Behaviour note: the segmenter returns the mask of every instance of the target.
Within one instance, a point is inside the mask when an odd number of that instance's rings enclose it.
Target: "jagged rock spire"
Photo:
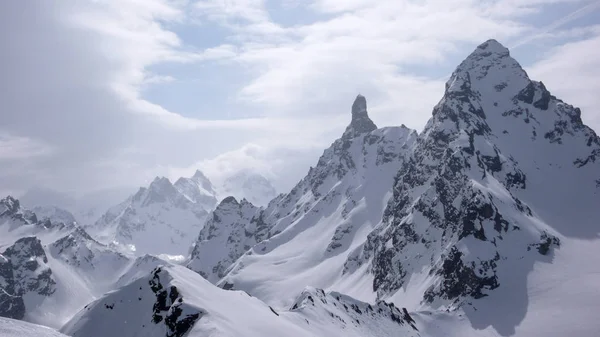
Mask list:
[[[342,137],[342,138],[347,139],[351,139],[356,137],[364,133],[370,132],[377,129],[377,127],[374,123],[369,117],[367,111],[367,107],[366,98],[359,94],[356,98],[352,106],[352,119],[350,125],[346,129]]]

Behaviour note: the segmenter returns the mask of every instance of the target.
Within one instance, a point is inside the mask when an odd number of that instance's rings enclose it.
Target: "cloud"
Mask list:
[[[598,30],[588,26],[570,27],[597,9],[589,2],[573,0],[440,1],[288,0],[280,5],[267,0],[125,0],[87,1],[67,0],[58,2],[28,1],[0,2],[0,27],[0,45],[2,49],[0,89],[0,159],[0,185],[6,190],[22,190],[37,185],[63,190],[87,190],[144,184],[157,175],[189,175],[198,167],[216,178],[234,170],[252,168],[274,179],[282,191],[292,186],[315,163],[322,150],[340,135],[350,118],[350,105],[358,92],[367,96],[370,115],[379,126],[404,124],[419,130],[430,117],[433,105],[441,98],[445,76],[478,44],[493,36],[507,45],[524,42],[518,52],[525,52],[531,42],[537,44],[529,53],[536,62],[527,68],[534,78],[544,80],[549,89],[567,101],[582,106],[585,120],[598,126],[597,91]],[[549,26],[534,21],[557,3],[570,5],[573,13]],[[194,102],[200,111],[172,111],[151,95],[158,92],[180,101],[182,107]],[[231,92],[223,93],[212,82],[226,82]],[[189,78],[196,77],[206,83],[201,92]],[[235,120],[221,116],[245,116]]]
[[[19,137],[15,137],[8,134],[0,134],[0,162],[3,161],[27,158],[31,159],[32,157],[45,156],[52,154],[53,149],[48,146],[30,138]]]
[[[240,120],[201,120],[180,115],[142,98],[141,91],[153,82],[172,79],[167,75],[158,76],[148,71],[149,66],[165,63],[190,63],[225,57],[230,50],[226,47],[197,51],[186,46],[175,33],[167,28],[185,21],[184,7],[177,2],[162,0],[140,1],[136,0],[89,2],[67,0],[52,4],[42,1],[0,2],[0,13],[5,14],[0,21],[0,44],[4,53],[0,65],[0,108],[2,120],[0,134],[9,134],[11,138],[3,138],[3,156],[12,156],[10,167],[3,165],[0,183],[6,190],[19,191],[38,185],[64,190],[80,189],[85,190],[141,183],[141,176],[166,163],[186,165],[203,158],[243,145],[256,130],[266,129],[268,124],[279,124],[259,118]],[[209,144],[213,141],[221,146],[207,151],[195,144]],[[137,153],[123,153],[127,149],[140,149]],[[234,134],[224,135],[223,129]]]
[[[272,181],[278,191],[288,191],[307,173],[310,166],[314,166],[323,149],[319,146],[292,147],[288,146],[268,146],[249,143],[237,149],[220,154],[213,158],[197,162],[187,168],[166,168],[166,175],[173,179],[183,176],[191,176],[195,170],[199,169],[206,174],[214,184],[221,184],[228,178],[240,171],[248,171],[260,174]]]

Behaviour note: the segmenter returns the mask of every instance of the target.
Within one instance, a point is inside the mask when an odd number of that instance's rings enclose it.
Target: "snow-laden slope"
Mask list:
[[[52,329],[47,327],[29,323],[23,321],[0,317],[0,336],[5,337],[69,337]]]
[[[384,303],[373,305],[359,302],[340,294],[325,294],[322,290],[308,289],[301,294],[290,309],[281,310],[270,307],[258,299],[240,291],[230,291],[219,289],[195,273],[183,267],[175,266],[160,266],[148,275],[108,294],[87,306],[60,330],[75,337],[118,336],[126,337],[133,336],[161,337],[166,336],[291,336],[334,336],[342,334],[346,336],[419,336],[411,317],[406,311]]]
[[[46,246],[35,236],[19,238],[15,243],[3,251],[0,257],[0,268],[2,276],[0,291],[12,304],[8,305],[4,300],[0,307],[0,316],[15,318],[58,328],[81,307],[96,297],[113,288],[117,274],[129,264],[129,259],[93,241],[82,229],[78,228],[71,233]]]
[[[148,272],[164,260],[147,256],[135,260],[125,252],[120,252],[118,247],[105,245],[95,240],[83,229],[75,225],[68,227],[53,224],[50,220],[38,223],[36,214],[20,207],[19,201],[10,197],[0,200],[0,208],[2,212],[0,226],[2,244],[0,248],[0,316],[21,319],[53,327],[59,327],[82,307],[99,296]]]
[[[43,244],[51,242],[66,234],[74,228],[73,223],[56,223],[49,219],[40,220],[35,213],[22,207],[18,199],[9,196],[0,200],[0,252],[20,238],[35,236],[41,240]]]
[[[122,203],[110,209],[92,226],[85,228],[101,242],[117,242],[121,244],[134,246],[137,254],[161,254],[182,255],[187,254],[194,238],[202,227],[207,215],[214,207],[217,201],[210,183],[201,173],[197,172],[192,178],[181,178],[174,185],[166,178],[157,178],[146,188],[142,188],[134,195]]]
[[[267,208],[258,212],[231,212],[235,216],[227,217],[215,212],[219,221],[213,221],[214,236],[202,235],[196,247],[223,246],[218,250],[210,250],[192,257],[190,264],[194,270],[206,272],[217,266],[217,279],[235,256],[247,251],[237,262],[222,284],[233,284],[234,289],[242,289],[276,306],[289,305],[293,299],[288,296],[298,293],[308,285],[323,288],[338,286],[345,291],[354,290],[352,295],[363,300],[375,300],[366,282],[358,283],[349,278],[341,279],[343,265],[349,253],[365,241],[366,236],[380,220],[391,193],[393,178],[409,153],[417,136],[416,132],[403,126],[378,129],[368,117],[365,97],[358,96],[352,108],[352,120],[344,134],[325,151],[316,165],[303,180],[299,182],[289,194],[281,195],[274,199]],[[249,250],[254,242],[262,241]],[[208,276],[210,280],[215,280],[215,276]],[[208,261],[206,265],[202,266],[203,261]]]

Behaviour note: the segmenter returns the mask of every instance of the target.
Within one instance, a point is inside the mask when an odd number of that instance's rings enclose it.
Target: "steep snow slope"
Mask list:
[[[233,197],[228,197],[221,202],[213,212],[201,231],[197,240],[191,252],[187,266],[201,275],[211,282],[215,283],[223,277],[228,267],[232,264],[245,252],[257,243],[267,237],[267,226],[258,220],[260,209],[244,199],[240,203]]]
[[[192,178],[180,178],[174,186],[167,178],[157,178],[146,188],[142,188],[134,195],[122,203],[110,209],[92,226],[85,227],[88,231],[100,241],[106,243],[115,241],[122,244],[135,246],[135,252],[141,255],[146,253],[180,255],[187,254],[194,238],[200,230],[209,211],[213,209],[216,203],[216,198],[210,182],[198,171]]]
[[[338,294],[326,294],[321,290],[309,289],[302,293],[290,310],[276,310],[243,292],[222,290],[214,286],[195,273],[185,268],[176,266],[161,266],[148,275],[103,297],[87,306],[60,330],[75,337],[116,336],[185,336],[330,336],[339,335],[342,330],[345,336],[419,336],[408,313],[391,305],[382,303],[372,306]]]
[[[0,316],[15,318],[55,327],[59,327],[81,307],[96,297],[113,288],[119,272],[129,264],[129,259],[124,256],[105,247],[94,241],[79,227],[78,229],[45,247],[37,237],[22,237],[0,254],[0,273],[2,277],[0,284],[0,298],[8,298],[9,302],[0,300]]]
[[[205,252],[203,256],[193,255],[190,264],[194,270],[206,272],[218,264],[217,277],[209,276],[210,281],[221,276],[226,265],[254,242],[261,241],[242,256],[221,284],[232,284],[235,289],[245,290],[277,306],[289,305],[291,301],[290,294],[296,294],[309,285],[322,288],[338,286],[363,300],[375,300],[370,290],[364,291],[364,284],[348,278],[341,279],[344,261],[350,252],[365,240],[366,236],[380,220],[390,195],[394,176],[408,155],[417,136],[416,132],[403,126],[378,129],[368,117],[365,97],[358,96],[352,107],[352,120],[344,134],[325,151],[316,165],[303,180],[299,182],[289,194],[282,195],[273,200],[265,210],[228,217],[215,212],[219,220],[212,225],[223,230],[214,232],[214,236],[203,235],[196,246],[222,245],[225,250]],[[239,228],[232,236],[233,231],[226,228]],[[203,259],[210,262],[203,267]],[[247,226],[243,230],[238,226]]]
[[[67,336],[54,330],[47,327],[42,326],[29,323],[22,321],[0,317],[0,336],[5,337],[67,337]]]

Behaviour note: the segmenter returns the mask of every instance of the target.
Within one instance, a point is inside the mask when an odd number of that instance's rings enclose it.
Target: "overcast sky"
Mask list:
[[[215,0],[57,0],[5,1],[0,1],[0,192],[18,194],[34,186],[81,193],[108,188],[145,185],[159,174],[174,178],[201,169],[213,179],[251,166],[273,180],[281,193],[290,188],[317,160],[323,149],[340,135],[350,119],[350,107],[357,93],[367,96],[370,115],[378,126],[405,124],[420,131],[443,93],[443,84],[458,63],[483,41],[493,37],[508,47],[534,80],[542,80],[553,94],[582,109],[584,123],[600,131],[600,1],[568,0]]]

